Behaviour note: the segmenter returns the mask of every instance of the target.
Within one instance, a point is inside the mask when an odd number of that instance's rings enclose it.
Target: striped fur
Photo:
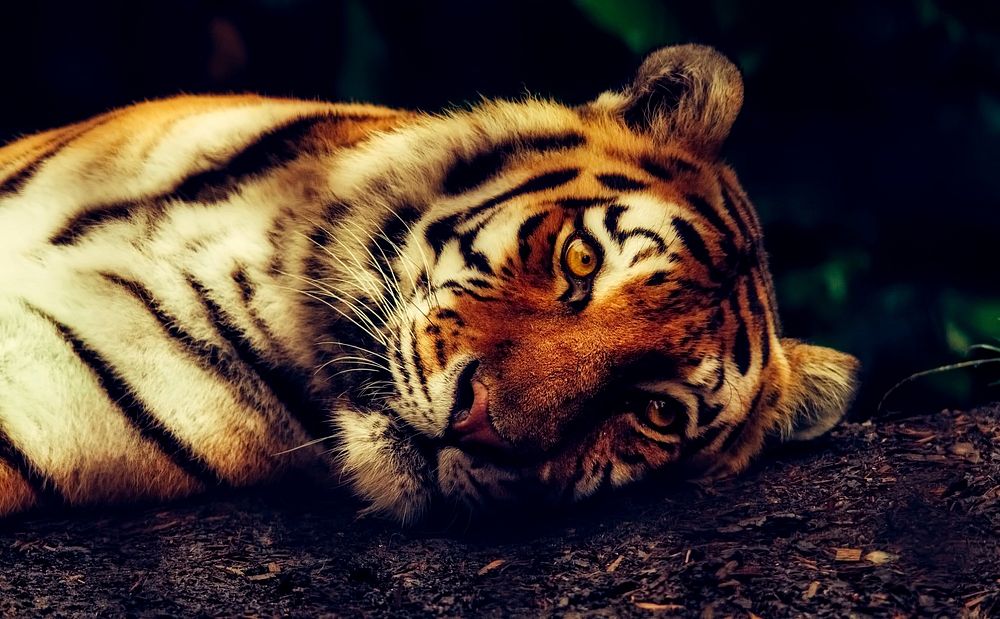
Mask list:
[[[741,470],[760,450],[766,435],[811,439],[841,417],[853,392],[854,358],[781,337],[759,222],[735,175],[716,156],[742,100],[739,76],[727,61],[709,49],[690,46],[665,49],[646,61],[634,86],[576,109],[546,101],[492,102],[436,116],[364,106],[246,97],[186,97],[143,103],[0,148],[0,515],[47,503],[79,504],[174,498],[219,486],[246,486],[325,460],[347,476],[373,509],[412,522],[437,503],[482,506],[500,500],[573,500],[630,483],[667,466],[713,474]],[[455,399],[470,375],[489,392],[490,423],[516,457],[465,450],[449,438]],[[598,249],[601,267],[586,280],[567,275],[560,257],[569,239],[582,235]]]

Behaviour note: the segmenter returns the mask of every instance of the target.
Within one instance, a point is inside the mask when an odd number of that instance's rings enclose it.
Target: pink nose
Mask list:
[[[480,382],[474,380],[471,384],[473,395],[472,405],[467,409],[457,411],[451,423],[451,430],[457,438],[459,445],[464,446],[482,446],[500,449],[508,449],[513,446],[498,434],[490,419],[489,410],[489,393],[487,387]]]

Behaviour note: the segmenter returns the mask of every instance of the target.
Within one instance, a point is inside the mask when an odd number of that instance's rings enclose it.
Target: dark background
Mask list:
[[[487,96],[517,97],[530,92],[577,104],[628,80],[645,53],[661,45],[693,41],[713,45],[729,55],[745,73],[747,102],[725,152],[762,215],[787,334],[849,350],[866,363],[865,388],[855,415],[870,416],[880,396],[895,382],[918,371],[971,358],[995,358],[1000,351],[969,351],[970,345],[1000,343],[1000,3],[937,0],[772,4],[715,0],[695,3],[648,0],[455,0],[424,2],[284,0],[201,1],[172,0],[160,2],[98,3],[6,3],[0,16],[0,140],[75,120],[133,101],[184,92],[248,91],[334,100],[360,100],[432,111]],[[998,363],[920,380],[893,395],[887,408],[912,412],[1000,398]]]

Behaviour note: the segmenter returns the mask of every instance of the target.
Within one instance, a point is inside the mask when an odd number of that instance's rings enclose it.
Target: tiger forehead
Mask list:
[[[662,190],[669,186],[682,194],[705,189],[707,179],[713,170],[713,166],[676,147],[658,148],[620,129],[611,134],[592,130],[582,132],[579,128],[558,132],[552,131],[529,135],[516,135],[480,146],[472,155],[457,156],[444,175],[441,187],[445,196],[453,197],[478,190],[492,182],[510,175],[519,177],[566,171],[560,179],[563,186],[573,182],[574,190],[585,186],[620,193],[651,188]],[[671,191],[665,198],[677,197]],[[544,190],[552,187],[540,186]]]

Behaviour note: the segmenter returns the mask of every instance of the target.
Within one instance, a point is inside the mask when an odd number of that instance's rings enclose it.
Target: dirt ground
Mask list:
[[[620,494],[531,525],[513,518],[476,529],[460,526],[403,531],[389,522],[356,518],[357,504],[344,494],[306,485],[202,499],[166,507],[38,516],[0,524],[0,616],[74,615],[513,616],[838,616],[1000,616],[1000,405],[983,409],[868,424],[847,424],[818,444],[774,454],[747,474],[704,489],[690,483]]]

